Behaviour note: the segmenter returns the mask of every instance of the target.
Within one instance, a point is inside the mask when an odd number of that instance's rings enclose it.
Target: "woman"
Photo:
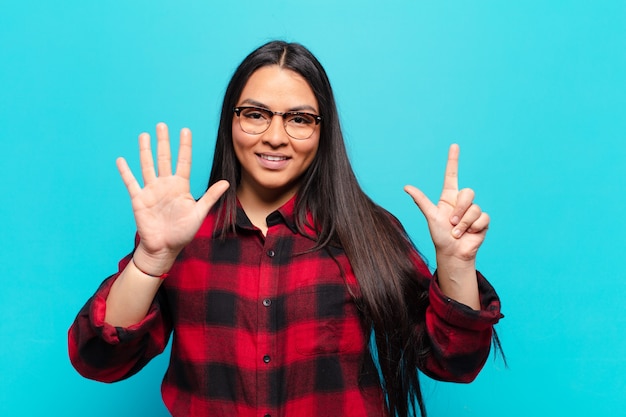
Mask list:
[[[130,195],[138,231],[135,250],[120,262],[119,272],[108,278],[78,314],[69,334],[69,354],[76,369],[86,377],[111,382],[130,377],[164,349],[173,330],[171,361],[162,385],[163,401],[174,416],[206,415],[215,416],[408,416],[416,404],[425,415],[416,369],[440,380],[469,382],[477,375],[489,353],[493,326],[501,317],[499,300],[494,290],[475,269],[475,255],[485,236],[490,218],[473,203],[473,191],[457,189],[458,146],[450,147],[443,192],[436,206],[415,187],[405,187],[427,220],[436,251],[437,271],[433,277],[397,220],[370,200],[361,190],[348,161],[332,91],[326,73],[314,56],[301,45],[275,41],[256,49],[239,65],[225,93],[209,188],[197,202],[188,191],[191,160],[191,132],[182,129],[176,172],[172,173],[168,131],[164,124],[157,125],[157,161],[155,169],[147,133],[139,136],[141,168],[145,186],[141,187],[122,158],[117,164]]]

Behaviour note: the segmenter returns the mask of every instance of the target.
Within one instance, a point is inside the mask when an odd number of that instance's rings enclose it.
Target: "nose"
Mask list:
[[[266,143],[273,147],[278,147],[286,145],[289,141],[289,137],[284,127],[283,123],[283,119],[281,115],[276,115],[276,114],[272,117],[270,125],[266,131],[262,135],[262,140]]]

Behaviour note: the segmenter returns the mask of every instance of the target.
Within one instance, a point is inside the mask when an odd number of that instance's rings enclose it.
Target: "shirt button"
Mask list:
[[[267,250],[267,255],[270,257],[274,257],[275,255],[275,251],[271,250],[269,250],[268,252]]]
[[[263,360],[266,364],[270,362],[271,360],[271,359],[269,355],[265,355],[263,358]]]
[[[268,307],[270,306],[272,302],[271,299],[267,298],[262,301],[263,306]]]

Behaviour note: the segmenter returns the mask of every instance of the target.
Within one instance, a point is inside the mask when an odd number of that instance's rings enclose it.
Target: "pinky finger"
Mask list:
[[[117,168],[132,200],[141,190],[140,186],[124,158],[118,157],[116,161]]]
[[[486,212],[482,212],[479,218],[475,221],[468,227],[467,232],[472,233],[481,233],[486,232],[489,226],[490,222],[490,217]]]

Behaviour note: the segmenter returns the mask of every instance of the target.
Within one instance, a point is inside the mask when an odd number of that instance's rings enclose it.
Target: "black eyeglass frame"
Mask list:
[[[320,124],[322,120],[322,116],[311,113],[298,111],[280,112],[273,111],[265,108],[254,106],[238,106],[233,108],[233,112],[239,117],[241,116],[241,111],[248,109],[257,110],[261,112],[272,116],[270,119],[270,123],[268,123],[266,128],[262,131],[257,133],[246,132],[246,133],[255,135],[264,133],[270,127],[273,116],[281,116],[283,120],[283,126],[287,134],[294,139],[299,140],[305,140],[310,138],[314,134],[314,129],[308,137],[304,138],[297,138],[293,136],[287,131],[286,126],[286,122],[288,117],[293,116],[304,115],[308,116],[313,117],[316,126]],[[240,125],[241,127],[241,120]]]

